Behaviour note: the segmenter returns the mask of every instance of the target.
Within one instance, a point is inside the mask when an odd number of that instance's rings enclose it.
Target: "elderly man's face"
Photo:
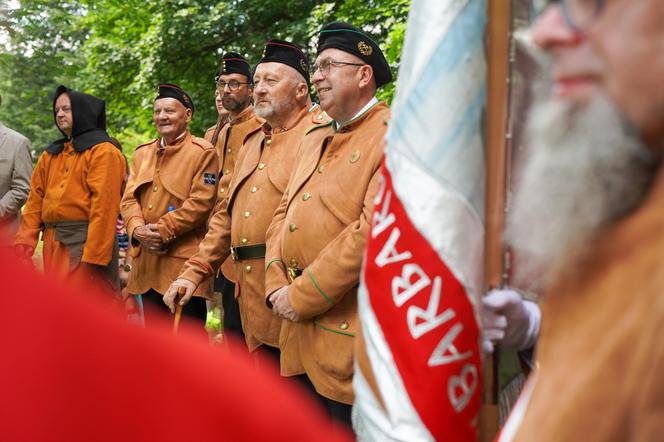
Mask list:
[[[161,137],[168,143],[172,142],[186,130],[192,114],[191,109],[187,108],[177,99],[168,97],[155,100],[153,107],[153,121],[156,128]]]
[[[604,7],[587,31],[586,37],[596,52],[606,64],[606,68],[601,77],[603,86],[632,124],[639,128],[645,140],[650,144],[661,144],[664,139],[664,88],[661,83],[664,78],[664,3],[660,0],[606,0]]]
[[[533,26],[532,32],[534,43],[550,55],[552,63],[551,77],[553,82],[552,97],[582,104],[588,102],[597,91],[601,75],[605,69],[601,60],[584,37],[570,28],[565,22],[560,5],[555,5],[550,7],[541,15]]]

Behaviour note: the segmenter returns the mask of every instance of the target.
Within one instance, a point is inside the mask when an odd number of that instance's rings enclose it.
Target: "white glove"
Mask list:
[[[485,353],[493,353],[494,343],[499,343],[505,347],[517,350],[523,350],[534,346],[539,333],[541,314],[540,308],[536,303],[523,299],[516,291],[506,289],[502,290],[493,290],[483,298],[480,311],[482,324],[482,348]]]

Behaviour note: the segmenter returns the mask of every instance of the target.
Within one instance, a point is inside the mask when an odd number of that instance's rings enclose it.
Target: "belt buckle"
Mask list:
[[[238,257],[236,247],[232,246],[230,248],[230,253],[232,261],[238,261]]]

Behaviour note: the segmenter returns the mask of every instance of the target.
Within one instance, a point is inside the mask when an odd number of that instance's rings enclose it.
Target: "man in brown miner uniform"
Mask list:
[[[361,31],[345,23],[331,23],[323,28],[320,34],[312,79],[320,100],[320,106],[334,121],[310,130],[304,138],[296,162],[296,166],[267,235],[266,296],[275,313],[284,318],[280,339],[282,376],[300,376],[316,393],[331,415],[349,425],[351,406],[354,400],[352,381],[354,358],[354,335],[359,328],[356,303],[360,269],[383,152],[383,139],[389,114],[388,106],[375,98],[376,89],[392,80],[389,67],[378,45]]]
[[[204,136],[204,139],[212,144],[216,147],[217,142],[222,129],[228,124],[229,111],[223,107],[222,95],[217,87],[217,82],[221,74],[223,63],[217,70],[215,76],[215,90],[214,94],[215,100],[215,107],[218,114],[218,118],[216,123],[213,127],[208,128]]]
[[[219,186],[217,198],[217,210],[227,196],[228,189],[242,144],[247,135],[261,126],[262,122],[256,118],[252,103],[253,86],[250,66],[244,57],[234,52],[228,52],[222,58],[216,79],[217,85],[217,90],[223,106],[229,113],[228,122],[220,132],[215,146],[219,155]],[[214,290],[222,293],[223,317],[223,324],[224,332],[242,336],[242,327],[240,318],[239,307],[234,295],[235,288],[233,283],[237,280],[232,263],[228,258],[223,264],[214,282]]]
[[[186,287],[186,293],[181,302],[186,303],[190,295],[203,280],[212,276],[223,260],[231,256],[237,280],[236,291],[246,343],[250,351],[262,348],[278,357],[278,342],[282,320],[266,308],[264,299],[265,235],[275,210],[280,201],[295,163],[297,149],[306,132],[315,126],[315,117],[308,113],[309,76],[307,59],[300,48],[286,41],[272,40],[267,43],[264,56],[256,67],[254,77],[255,111],[266,122],[248,135],[238,159],[227,199],[212,217],[209,230],[197,253],[188,260],[181,275],[171,286],[163,300],[173,310],[178,287]]]
[[[132,295],[142,294],[144,301],[167,311],[162,302],[162,296],[178,275],[183,264],[197,249],[206,232],[206,223],[214,204],[217,187],[218,157],[212,145],[203,139],[192,136],[187,128],[194,111],[194,105],[189,95],[176,85],[162,83],[154,103],[153,120],[160,137],[137,148],[134,157],[129,180],[121,205],[122,215],[127,227],[133,260],[127,288]],[[183,315],[199,318],[204,322],[206,315],[205,295],[212,292],[203,286],[195,292],[196,298],[183,311]],[[146,309],[146,325],[151,323],[150,311]]]

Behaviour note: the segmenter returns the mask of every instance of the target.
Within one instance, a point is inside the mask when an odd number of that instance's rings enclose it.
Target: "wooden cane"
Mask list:
[[[179,325],[181,318],[183,305],[180,305],[180,301],[186,293],[186,289],[183,287],[179,287],[178,290],[177,295],[175,300],[176,308],[173,325],[173,334],[177,334],[179,329]]]

